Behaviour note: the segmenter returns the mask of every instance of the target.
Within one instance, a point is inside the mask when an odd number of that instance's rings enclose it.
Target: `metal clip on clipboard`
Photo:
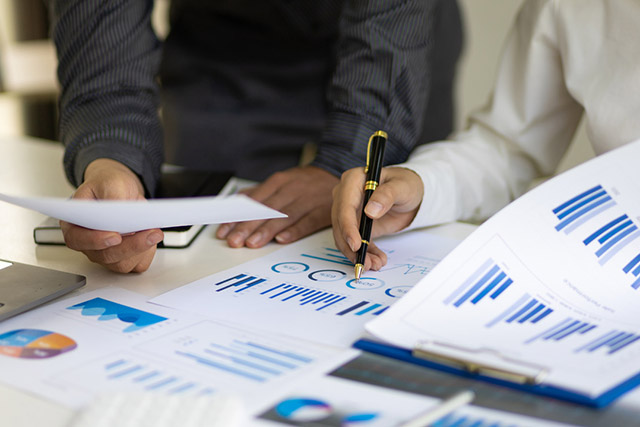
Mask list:
[[[446,343],[435,341],[419,341],[412,350],[413,357],[456,368],[470,373],[507,381],[519,384],[536,385],[542,383],[548,372],[547,368],[504,356],[491,349],[470,349],[456,346]],[[493,363],[477,360],[482,356],[496,358],[498,363]]]

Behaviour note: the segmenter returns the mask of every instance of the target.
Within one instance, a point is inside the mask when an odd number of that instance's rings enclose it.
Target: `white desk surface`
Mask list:
[[[61,246],[37,246],[32,239],[33,228],[45,218],[42,214],[0,202],[0,259],[36,265],[81,274],[87,277],[87,285],[77,292],[85,292],[109,285],[121,287],[152,297],[200,278],[267,254],[280,246],[272,243],[261,249],[233,249],[214,237],[215,226],[209,226],[188,249],[159,249],[149,270],[142,274],[116,274],[88,261],[84,255]],[[74,189],[66,180],[62,167],[63,149],[62,144],[29,138],[0,137],[0,192],[19,195],[68,197]],[[0,383],[0,424],[4,427],[46,425],[51,427],[64,426],[73,414],[72,410]],[[447,236],[463,238],[474,228],[464,224],[452,224],[446,226],[434,228],[433,232]]]

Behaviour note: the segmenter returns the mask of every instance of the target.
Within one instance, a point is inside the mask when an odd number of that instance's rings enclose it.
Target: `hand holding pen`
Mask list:
[[[411,170],[399,167],[383,167],[379,176],[379,185],[375,191],[370,191],[368,201],[363,201],[365,184],[368,180],[363,167],[347,170],[342,176],[340,183],[334,188],[333,195],[332,218],[333,233],[336,246],[345,256],[355,263],[357,253],[363,244],[363,234],[358,230],[361,224],[360,217],[364,212],[367,221],[376,223],[367,239],[368,243],[364,260],[363,272],[369,269],[377,270],[386,264],[386,255],[369,239],[403,230],[412,222],[422,201],[423,195],[423,184],[419,176]],[[368,162],[371,163],[371,155]]]
[[[373,134],[369,140],[367,151],[367,160],[365,170],[366,179],[364,187],[364,195],[362,213],[360,219],[360,224],[359,231],[361,238],[361,245],[356,255],[355,268],[355,274],[356,280],[360,279],[365,266],[365,257],[370,243],[373,220],[365,214],[365,208],[371,196],[379,184],[383,162],[385,145],[387,140],[387,134],[383,131],[378,131]]]

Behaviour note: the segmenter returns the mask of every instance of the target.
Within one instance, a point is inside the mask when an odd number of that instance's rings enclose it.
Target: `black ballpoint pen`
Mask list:
[[[388,137],[386,132],[379,130],[372,135],[369,140],[367,150],[367,160],[365,169],[366,179],[364,190],[364,197],[359,230],[362,242],[356,256],[355,271],[356,280],[360,279],[363,271],[366,254],[371,235],[373,220],[366,215],[364,210],[374,190],[378,187],[383,163],[385,144]]]

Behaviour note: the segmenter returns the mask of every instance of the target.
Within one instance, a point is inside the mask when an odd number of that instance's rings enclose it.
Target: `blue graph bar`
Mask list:
[[[625,237],[634,231],[637,230],[637,226],[633,225],[631,227],[626,229],[610,240],[597,251],[596,254],[599,258],[604,254],[610,249],[617,243]]]
[[[189,382],[175,388],[169,391],[169,393],[174,394],[182,393],[183,392],[193,389],[196,385],[195,383]]]
[[[501,321],[519,308],[529,300],[530,296],[529,294],[524,294],[520,299],[513,304],[506,310],[498,316],[485,325],[485,327],[489,328],[493,326]]]
[[[240,289],[238,289],[234,292],[240,292],[250,288],[259,284],[267,280],[266,279],[262,279],[252,276],[248,276],[244,274],[240,274],[234,277],[229,278],[215,284],[215,286],[219,286],[233,280],[237,281],[230,283],[225,286],[221,288],[216,290],[216,292],[220,292],[232,287],[240,286],[246,283],[246,286]],[[252,282],[250,281],[255,280]]]
[[[560,231],[567,226],[589,212],[608,201],[612,200],[611,196],[605,194],[605,197],[601,197],[594,201],[588,205],[582,208],[558,224],[555,228],[558,231]]]
[[[115,361],[108,364],[104,367],[108,370],[116,367],[126,363],[126,361],[122,359]]]
[[[629,337],[631,339],[626,339],[625,341],[621,342],[616,345],[611,347],[608,353],[612,354],[633,343],[639,340],[640,340],[640,336],[631,335],[633,336]]]
[[[640,236],[640,230],[637,230],[637,227],[634,225],[633,233],[629,235],[618,243],[605,254],[599,261],[600,264],[603,265],[621,250],[632,242]]]
[[[534,298],[521,308],[514,314],[505,321],[508,323],[510,323],[518,318],[530,310],[534,305],[538,303],[537,299]]]
[[[553,213],[556,214],[560,213],[561,211],[570,206],[574,203],[591,194],[597,191],[602,189],[602,185],[598,185],[576,196],[553,209]]]
[[[132,380],[135,382],[143,382],[156,377],[160,374],[160,372],[155,370],[150,372],[149,372],[137,377]]]
[[[565,328],[567,324],[572,322],[573,318],[567,318],[562,321],[554,326],[540,333],[525,341],[525,344],[528,344],[538,339],[538,338],[545,337],[549,335],[553,335],[556,332]]]
[[[146,387],[147,390],[153,390],[164,387],[177,381],[177,377],[169,377],[165,379],[158,382],[154,384],[152,384]]]
[[[501,295],[513,282],[510,278],[506,280],[504,284],[499,287],[490,297],[491,299],[495,299]]]
[[[499,267],[495,264],[486,274],[469,289],[468,289],[466,293],[454,303],[454,307],[458,307],[462,304],[476,292],[492,277],[499,271]]]
[[[564,231],[565,234],[569,234],[576,229],[591,219],[597,216],[611,207],[616,206],[616,203],[613,199],[586,214],[565,228]]]
[[[631,260],[623,269],[624,273],[629,273],[634,267],[640,263],[640,254],[639,254]]]
[[[499,283],[507,276],[504,272],[500,272],[500,274],[488,285],[477,295],[473,298],[471,302],[474,304],[478,303],[485,296]]]
[[[317,311],[319,311],[326,308],[343,300],[347,298],[346,297],[337,295],[337,296],[324,302],[327,303],[323,306],[317,309]]]
[[[588,343],[582,346],[575,350],[575,352],[578,352],[599,345],[600,343],[608,341],[613,335],[617,334],[618,331],[614,330],[613,330],[600,337],[595,340]]]
[[[536,323],[541,320],[543,319],[552,312],[554,311],[548,307],[545,311],[531,321],[531,323]]]
[[[451,294],[444,300],[444,304],[448,305],[455,299],[475,281],[494,263],[492,259],[488,259],[469,277]]]
[[[568,335],[564,334],[564,332],[568,330],[572,332],[577,324],[581,323],[577,320],[575,320],[566,325],[560,329],[543,337],[545,340],[554,339],[558,340],[566,336]],[[554,338],[556,337],[561,337],[559,338]]]
[[[540,303],[540,304],[524,316],[518,320],[518,323],[523,323],[525,322],[534,316],[539,312],[545,308],[545,304]]]
[[[247,346],[259,349],[263,351],[278,355],[289,359],[305,363],[310,363],[315,359],[295,353],[287,351],[282,351],[252,342],[244,342],[236,341],[237,343],[246,345]]]
[[[621,224],[611,230],[598,239],[598,242],[602,244],[620,232],[624,229],[633,224],[634,223],[630,220],[626,220]],[[628,218],[627,215],[623,215],[623,217]]]
[[[553,339],[557,341],[558,341],[566,337],[575,333],[579,332],[589,326],[591,325],[585,322],[583,322],[575,325],[571,327],[569,327],[562,332],[559,332],[554,335]]]
[[[575,204],[570,208],[565,210],[561,213],[557,215],[558,219],[562,219],[570,214],[574,213],[577,209],[581,208],[587,204],[603,196],[606,196],[607,192],[603,190],[594,194]]]
[[[248,367],[257,370],[261,371],[265,373],[278,376],[283,372],[274,369],[270,367],[247,360],[240,357],[233,356],[215,351],[210,349],[204,349],[205,353],[217,357],[229,360],[236,364]]]
[[[631,286],[632,286],[632,288],[637,290],[640,286],[640,278],[638,279],[634,282],[633,283]]]
[[[176,351],[176,354],[195,360],[197,363],[224,371],[246,378],[259,382],[263,382],[267,379],[258,375],[239,369],[223,364],[217,362],[194,354],[186,352]]]
[[[587,245],[611,228],[628,217],[626,214],[617,218],[606,224],[602,227],[589,236],[583,241],[584,245]]]
[[[118,372],[112,374],[107,377],[111,379],[120,378],[139,371],[144,368],[140,365],[136,365],[136,366],[131,367]]]
[[[367,313],[379,307],[381,307],[381,304],[372,304],[372,305],[354,314],[358,315],[362,315]]]
[[[385,307],[373,313],[373,315],[374,315],[378,316],[377,315],[381,314],[389,308],[389,306],[385,306]]]
[[[605,340],[603,340],[597,344],[589,347],[586,349],[590,352],[592,352],[603,346],[607,346],[610,344],[617,342],[618,338],[623,337],[621,336],[627,335],[623,332],[619,332],[615,331],[616,333],[611,335]]]
[[[356,304],[338,313],[336,314],[340,316],[341,316],[359,308],[370,303],[367,301],[363,301],[361,302]]]

